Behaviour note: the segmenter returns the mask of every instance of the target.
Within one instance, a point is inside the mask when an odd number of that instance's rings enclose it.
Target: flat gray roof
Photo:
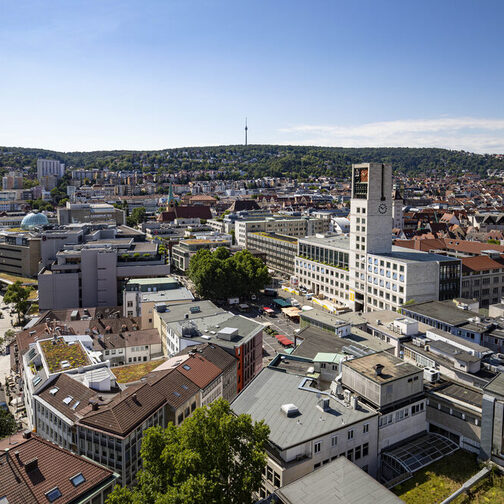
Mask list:
[[[190,301],[194,299],[193,295],[187,288],[183,287],[173,289],[165,290],[157,292],[142,292],[141,295],[142,302],[167,302],[167,303],[175,301]]]
[[[346,236],[337,235],[337,236],[320,237],[312,236],[300,239],[299,238],[299,242],[313,245],[329,247],[329,248],[342,249],[348,251],[350,247],[350,239]]]
[[[270,428],[270,441],[282,450],[347,427],[352,424],[377,415],[377,413],[369,407],[360,403],[358,409],[343,406],[340,402],[331,397],[328,411],[323,411],[317,407],[319,400],[315,391],[300,390],[300,385],[310,379],[268,368],[264,368],[259,374],[241,393],[230,405],[236,414],[250,414],[254,421],[264,420]],[[294,404],[299,410],[300,414],[295,417],[288,417],[280,410],[283,404]]]
[[[496,377],[483,387],[483,390],[487,393],[494,394],[492,395],[500,396],[500,398],[504,398],[504,373],[499,373]]]
[[[187,319],[195,319],[217,314],[220,313],[224,313],[226,312],[208,300],[201,300],[188,303],[183,303],[169,306],[166,312],[159,314],[160,318],[167,323],[167,324],[185,319],[187,314]],[[198,311],[194,311],[195,307],[200,309]]]
[[[448,300],[446,301],[433,301],[404,306],[403,308],[409,311],[453,325],[458,326],[468,322],[468,318],[479,317],[478,313],[458,308],[452,300]]]
[[[461,260],[454,257],[445,256],[421,251],[392,245],[392,249],[390,253],[386,254],[369,254],[378,257],[388,258],[395,261],[408,263],[413,262],[430,262],[434,261],[439,262],[450,262],[459,261]]]
[[[400,504],[404,502],[389,490],[345,457],[340,457],[319,469],[279,489],[275,493],[281,500],[283,504],[347,504],[351,503],[366,504]]]
[[[379,352],[343,362],[343,366],[347,366],[370,380],[381,385],[397,379],[402,378],[422,372],[420,368],[404,361],[387,352]],[[381,375],[376,375],[375,370],[375,365],[383,365]]]
[[[331,326],[337,327],[349,324],[349,322],[341,318],[340,316],[329,313],[329,312],[314,308],[313,310],[303,311],[299,314],[301,318],[314,320]]]

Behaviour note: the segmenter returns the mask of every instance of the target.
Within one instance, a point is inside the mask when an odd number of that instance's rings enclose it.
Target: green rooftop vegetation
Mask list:
[[[118,383],[128,383],[140,380],[143,377],[152,371],[164,362],[164,360],[154,360],[151,361],[135,364],[120,366],[112,368],[113,373],[116,377]]]
[[[462,484],[478,472],[481,468],[476,455],[463,450],[459,450],[453,453],[415,473],[412,478],[392,488],[393,492],[407,504],[431,504],[441,502],[461,487]],[[469,495],[462,495],[453,501],[453,504],[467,504],[471,503],[500,504],[504,501],[504,478],[497,474],[483,480],[472,488]]]
[[[90,361],[86,353],[79,342],[72,343],[68,343],[62,338],[41,341],[40,343],[46,362],[49,368],[50,373],[54,373],[83,366],[89,365]]]

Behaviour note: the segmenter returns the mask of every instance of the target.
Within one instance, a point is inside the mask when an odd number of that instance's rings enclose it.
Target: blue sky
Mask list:
[[[0,145],[50,148],[59,150],[150,149],[183,146],[243,143],[243,119],[248,115],[250,143],[349,146],[435,146],[474,151],[504,153],[504,65],[504,1],[392,0],[301,1],[285,0],[137,0],[59,0],[0,0]]]

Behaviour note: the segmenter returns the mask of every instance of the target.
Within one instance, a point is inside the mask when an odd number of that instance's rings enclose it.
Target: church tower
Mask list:
[[[395,187],[393,192],[392,199],[393,228],[396,229],[403,230],[403,212],[404,200],[399,190],[399,188]]]

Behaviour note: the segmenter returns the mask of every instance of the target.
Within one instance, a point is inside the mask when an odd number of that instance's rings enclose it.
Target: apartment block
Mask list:
[[[49,176],[55,176],[56,178],[60,178],[64,175],[65,171],[65,165],[57,160],[39,159],[37,161],[37,177],[39,181],[44,177]]]

